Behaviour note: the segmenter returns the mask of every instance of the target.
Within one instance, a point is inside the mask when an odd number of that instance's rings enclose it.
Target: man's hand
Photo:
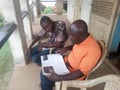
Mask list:
[[[53,69],[48,70],[50,71],[50,75],[45,75],[49,80],[54,81],[59,81],[60,80],[59,75],[56,74]]]
[[[42,44],[39,44],[38,50],[41,51],[42,51]]]
[[[32,49],[30,46],[29,48],[27,48],[26,52],[25,52],[27,56],[29,56]]]
[[[67,51],[66,48],[61,48],[63,49],[59,49],[55,51],[55,53],[59,53],[62,54]]]

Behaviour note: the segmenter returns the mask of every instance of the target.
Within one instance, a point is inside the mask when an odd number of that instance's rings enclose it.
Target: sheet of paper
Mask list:
[[[43,74],[45,75],[49,75],[49,71],[52,67],[53,69],[54,70],[56,74],[60,75],[69,73],[69,71],[66,66],[63,59],[62,55],[58,54],[49,54],[51,55],[47,55],[41,56],[42,68]]]

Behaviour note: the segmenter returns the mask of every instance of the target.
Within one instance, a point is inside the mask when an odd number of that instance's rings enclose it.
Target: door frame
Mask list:
[[[113,25],[111,32],[110,38],[108,44],[108,52],[110,52],[110,50],[113,39],[116,29],[118,21],[120,14],[120,4],[117,5],[118,6],[116,11],[116,15]],[[118,2],[120,3],[120,1]]]

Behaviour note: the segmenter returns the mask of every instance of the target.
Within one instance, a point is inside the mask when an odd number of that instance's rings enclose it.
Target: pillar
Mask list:
[[[63,10],[63,4],[62,0],[57,0],[56,3],[57,3],[56,8],[57,6],[57,14],[62,14]]]
[[[23,22],[25,34],[26,39],[27,43],[27,48],[29,45],[29,43],[32,39],[32,32],[33,34],[32,29],[32,21],[30,19],[30,15],[31,13],[29,11],[29,0],[20,0],[20,4],[21,8],[22,11],[26,11],[27,13],[27,15],[23,18]]]
[[[40,0],[33,0],[34,3],[35,1],[35,6],[33,6],[33,13],[35,18],[39,17],[40,13],[41,15],[40,8]]]
[[[36,0],[37,10],[37,16],[40,16],[41,14],[40,4],[40,0]]]

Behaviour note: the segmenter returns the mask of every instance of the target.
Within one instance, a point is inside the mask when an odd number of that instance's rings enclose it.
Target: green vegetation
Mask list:
[[[7,41],[2,48],[0,50],[0,90],[7,90],[7,87],[9,83],[13,70],[14,64],[13,65],[13,60],[10,47],[9,48],[9,44]]]
[[[65,10],[63,10],[63,13],[67,13],[67,11]]]
[[[53,7],[46,7],[42,12],[42,14],[52,14],[57,13],[51,8]],[[64,10],[63,9],[63,13],[66,13],[68,11]]]
[[[46,7],[42,13],[45,14],[53,14],[52,8],[50,7]]]

